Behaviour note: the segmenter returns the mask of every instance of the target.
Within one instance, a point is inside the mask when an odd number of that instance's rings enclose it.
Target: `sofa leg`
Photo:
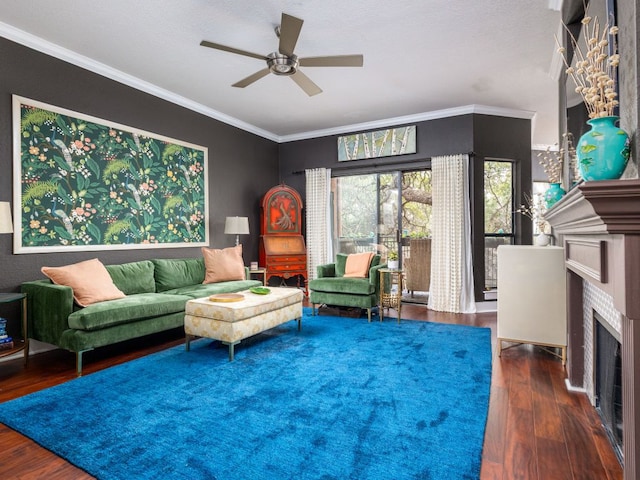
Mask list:
[[[76,369],[77,377],[78,377],[82,376],[83,360],[83,353],[84,353],[93,349],[88,349],[90,350],[87,350],[76,352]]]
[[[312,316],[316,316],[316,305],[314,302],[312,305]]]
[[[84,352],[76,352],[76,372],[78,377],[80,377],[82,374],[82,353]]]
[[[371,308],[367,308],[368,320],[369,324],[371,321],[372,310]]]

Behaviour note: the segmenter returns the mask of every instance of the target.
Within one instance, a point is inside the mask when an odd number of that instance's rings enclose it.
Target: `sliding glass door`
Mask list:
[[[431,170],[418,170],[420,171],[391,172],[337,177],[332,180],[332,188],[334,203],[333,233],[335,252],[352,253],[366,251],[377,251],[387,259],[397,256],[400,261],[409,254],[408,250],[410,238],[430,236],[431,202]]]

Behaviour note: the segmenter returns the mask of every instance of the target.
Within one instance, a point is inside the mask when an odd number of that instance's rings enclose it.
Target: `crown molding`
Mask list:
[[[479,105],[470,105],[379,120],[325,129],[280,136],[176,94],[90,58],[79,54],[0,21],[0,36],[20,44],[64,61],[123,84],[230,125],[278,143],[282,143],[345,133],[370,130],[404,124],[470,114],[478,114],[527,119],[533,119],[536,112]]]
[[[0,21],[0,36],[33,49],[123,84],[196,112],[273,141],[278,141],[278,136],[270,132],[210,108],[145,81],[85,56],[52,43]]]
[[[390,118],[355,124],[288,135],[278,137],[278,142],[282,143],[294,141],[340,134],[351,133],[355,131],[364,131],[424,121],[470,114],[478,114],[516,118],[526,119],[530,120],[534,118],[535,112],[497,107],[493,107],[481,105],[467,105],[459,107]]]

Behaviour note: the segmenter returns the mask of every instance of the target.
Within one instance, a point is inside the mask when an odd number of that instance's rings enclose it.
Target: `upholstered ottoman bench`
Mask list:
[[[234,347],[242,340],[289,321],[298,320],[298,331],[301,327],[303,291],[293,288],[282,288],[270,287],[270,293],[263,295],[255,294],[248,291],[237,292],[244,297],[241,301],[227,302],[218,302],[210,301],[208,297],[191,300],[186,303],[184,326],[186,337],[186,351],[190,349],[190,341],[197,337],[203,337],[218,340],[229,347],[229,361],[234,360]]]

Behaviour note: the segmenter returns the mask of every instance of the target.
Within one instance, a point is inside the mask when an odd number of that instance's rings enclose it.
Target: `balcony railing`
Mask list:
[[[394,235],[378,236],[379,243],[374,242],[376,239],[372,237],[358,238],[349,238],[343,237],[338,239],[339,253],[360,253],[368,251],[375,251],[385,256],[387,251],[396,249],[396,239]],[[486,235],[484,252],[485,260],[485,290],[492,290],[497,288],[497,249],[499,245],[508,245],[513,244],[513,237],[510,235]],[[402,253],[402,258],[410,257],[409,238],[403,238]]]
[[[489,235],[485,235],[485,247],[484,251],[485,263],[485,290],[492,290],[497,288],[497,248],[501,245],[508,245],[513,244],[513,236],[495,235],[497,236]]]
[[[338,239],[338,252],[343,253],[359,253],[371,251],[375,251],[385,257],[387,252],[393,250],[397,250],[396,235],[379,235],[377,238],[373,237],[342,237]],[[409,246],[409,238],[402,238],[402,257],[406,258],[410,255]]]

